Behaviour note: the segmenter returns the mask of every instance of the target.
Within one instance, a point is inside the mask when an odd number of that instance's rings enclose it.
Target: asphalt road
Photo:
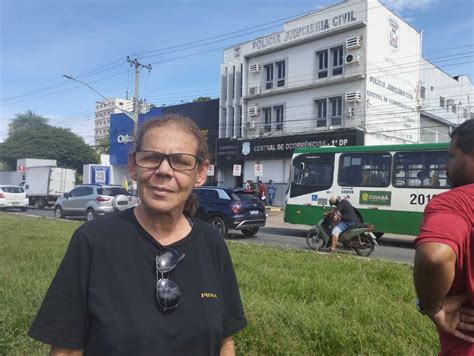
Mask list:
[[[284,223],[282,212],[272,211],[268,213],[266,226],[259,231],[255,237],[248,238],[238,231],[230,231],[233,233],[230,238],[235,241],[268,245],[275,245],[288,248],[308,249],[305,237],[309,227],[302,225],[295,225]],[[382,238],[374,253],[370,258],[375,258],[409,264],[413,265],[414,252],[412,239],[408,237],[404,237],[387,235]],[[54,218],[54,213],[52,209],[49,208],[45,209],[30,209],[24,214]],[[74,219],[78,221],[84,219]]]

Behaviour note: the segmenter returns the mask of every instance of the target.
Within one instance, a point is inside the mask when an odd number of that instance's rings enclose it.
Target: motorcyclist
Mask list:
[[[359,219],[353,207],[350,202],[346,199],[342,199],[337,196],[332,196],[329,200],[330,204],[336,207],[337,211],[340,213],[341,219],[332,229],[331,234],[332,236],[331,241],[331,245],[329,248],[325,248],[321,251],[328,252],[333,252],[336,250],[337,242],[341,233],[358,223]]]

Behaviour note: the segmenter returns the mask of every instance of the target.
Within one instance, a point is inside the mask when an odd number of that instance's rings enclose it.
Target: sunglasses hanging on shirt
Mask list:
[[[177,251],[171,248],[166,247],[159,250],[155,259],[157,279],[156,290],[157,301],[163,312],[176,308],[179,304],[180,298],[180,290],[177,284],[172,281],[168,278],[170,273],[185,257],[184,252],[180,257]]]

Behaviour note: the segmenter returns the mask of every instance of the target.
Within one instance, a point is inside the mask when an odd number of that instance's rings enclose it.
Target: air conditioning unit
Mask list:
[[[251,64],[249,68],[250,73],[257,73],[261,71],[261,64],[257,63],[253,63],[255,64]]]
[[[247,120],[245,124],[245,127],[247,130],[251,130],[255,128],[256,127],[256,123],[255,120],[249,119],[251,120]]]
[[[361,54],[359,53],[350,53],[345,55],[345,64],[348,65],[355,64],[359,64],[361,59]]]
[[[258,107],[250,107],[248,111],[248,114],[251,116],[260,116],[260,108]]]
[[[350,107],[346,108],[346,117],[349,118],[353,118],[355,113],[355,109],[353,107]]]
[[[255,86],[253,87],[249,87],[249,95],[256,95],[260,94],[261,87],[259,86]]]
[[[353,49],[360,48],[362,45],[362,36],[357,36],[355,37],[354,37],[346,39],[346,49],[350,50]]]
[[[360,102],[362,99],[362,95],[360,91],[356,91],[354,92],[349,92],[345,94],[345,101],[348,102]]]

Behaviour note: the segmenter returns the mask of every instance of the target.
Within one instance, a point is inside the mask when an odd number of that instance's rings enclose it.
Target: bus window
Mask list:
[[[293,174],[291,178],[291,190],[290,197],[302,195],[330,189],[332,185],[333,181],[334,153],[329,154],[306,154],[296,157],[293,161]]]
[[[447,151],[427,151],[425,152],[399,152],[394,155],[393,186],[400,188],[419,188],[444,189],[448,188],[448,183],[446,173],[446,164],[449,157]]]
[[[341,154],[339,162],[338,185],[343,186],[358,187],[386,187],[390,184],[391,157],[390,153],[384,152],[378,152],[374,153],[353,153]]]

